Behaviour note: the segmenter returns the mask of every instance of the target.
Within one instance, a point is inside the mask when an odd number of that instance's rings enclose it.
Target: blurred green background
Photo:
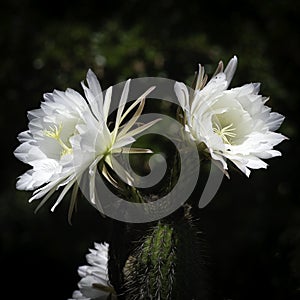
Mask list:
[[[269,104],[273,109],[285,115],[286,119],[280,131],[291,138],[277,148],[283,152],[283,157],[270,160],[268,170],[254,171],[249,179],[236,172],[231,172],[231,180],[225,179],[217,195],[211,203],[199,213],[203,228],[203,234],[208,246],[214,299],[300,299],[300,204],[298,176],[299,164],[299,86],[300,48],[298,19],[300,11],[300,1],[290,0],[259,1],[249,0],[237,2],[219,1],[179,1],[163,0],[156,2],[131,0],[123,1],[59,1],[9,0],[0,3],[0,52],[1,150],[0,239],[1,297],[8,293],[8,299],[68,299],[78,283],[77,267],[85,262],[85,254],[94,241],[106,240],[108,232],[105,220],[85,201],[79,202],[79,211],[74,215],[72,227],[67,222],[68,200],[64,201],[54,213],[50,212],[51,203],[46,204],[35,216],[34,210],[38,203],[27,204],[31,193],[15,191],[16,178],[28,168],[14,158],[13,151],[18,144],[16,135],[27,128],[26,111],[39,107],[43,92],[51,92],[54,88],[64,90],[69,86],[81,92],[80,83],[89,67],[93,69],[101,80],[102,87],[106,88],[130,77],[160,76],[182,81],[190,85],[198,63],[204,64],[208,73],[212,74],[219,60],[226,62],[235,54],[239,57],[239,66],[231,86],[236,86],[250,82],[261,82],[262,95],[271,95]]]

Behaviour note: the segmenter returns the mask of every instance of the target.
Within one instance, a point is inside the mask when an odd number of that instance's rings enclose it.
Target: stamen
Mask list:
[[[214,133],[215,133],[221,137],[225,144],[230,144],[231,146],[231,139],[235,137],[237,135],[234,131],[237,129],[233,127],[233,123],[230,124],[222,128],[217,124],[215,122],[215,126],[213,129]]]
[[[49,126],[50,130],[46,130],[44,131],[44,135],[50,138],[56,139],[62,148],[61,155],[61,156],[72,153],[72,148],[68,147],[62,140],[60,136],[62,129],[62,124],[59,124],[59,126],[55,125],[53,126]]]
[[[50,130],[45,130],[44,133],[45,136],[55,139],[57,139],[61,136],[60,135],[62,128],[62,124],[60,124],[57,128],[57,125],[51,126],[49,126]]]

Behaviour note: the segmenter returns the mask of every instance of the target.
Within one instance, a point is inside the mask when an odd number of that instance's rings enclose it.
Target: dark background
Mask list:
[[[16,178],[28,168],[11,154],[18,144],[16,134],[27,128],[26,111],[39,107],[44,92],[71,87],[81,92],[80,81],[84,79],[87,69],[92,68],[101,80],[102,87],[106,88],[130,77],[160,76],[183,81],[190,85],[198,63],[204,64],[208,73],[212,74],[219,60],[226,62],[235,54],[239,57],[239,66],[231,86],[236,86],[250,82],[261,82],[262,95],[271,95],[268,105],[287,117],[280,130],[291,139],[276,147],[283,153],[283,157],[270,160],[268,170],[253,171],[249,179],[237,172],[232,171],[230,180],[225,179],[216,197],[200,214],[203,224],[203,231],[208,244],[215,292],[220,299],[300,299],[300,205],[298,173],[299,167],[299,83],[300,51],[298,19],[300,11],[300,1],[287,0],[230,2],[224,1],[170,1],[146,2],[134,0],[122,1],[23,1],[11,0],[0,3],[0,54],[1,148],[0,241],[1,297],[6,294],[8,299],[68,299],[78,283],[77,267],[85,262],[85,254],[94,241],[105,240],[108,233],[106,222],[87,202],[81,201],[71,227],[67,221],[68,198],[54,212],[50,212],[51,203],[46,204],[37,215],[33,213],[37,203],[28,204],[31,193],[15,191]]]

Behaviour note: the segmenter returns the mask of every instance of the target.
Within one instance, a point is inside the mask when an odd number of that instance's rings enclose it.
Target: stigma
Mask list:
[[[233,127],[233,123],[230,124],[222,128],[222,127],[215,123],[213,128],[213,132],[217,134],[217,135],[221,137],[224,143],[227,144],[231,145],[232,143],[232,139],[237,135],[234,131],[237,129]]]
[[[61,147],[62,149],[60,155],[61,153],[61,156],[72,153],[72,148],[66,145],[66,144],[61,138],[62,124],[58,124],[60,125],[49,126],[49,130],[45,130],[44,133],[44,135],[57,141]]]

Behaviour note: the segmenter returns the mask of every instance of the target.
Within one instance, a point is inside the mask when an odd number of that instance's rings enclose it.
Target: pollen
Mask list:
[[[233,127],[233,123],[230,124],[222,128],[218,124],[214,124],[215,126],[213,129],[214,133],[215,133],[220,136],[225,144],[227,144],[231,145],[232,143],[232,139],[237,135],[234,131],[237,129]]]
[[[62,149],[60,154],[61,156],[72,153],[72,148],[66,145],[66,144],[61,138],[62,124],[52,126],[50,126],[49,129],[44,131],[44,135],[57,141],[61,147]]]

